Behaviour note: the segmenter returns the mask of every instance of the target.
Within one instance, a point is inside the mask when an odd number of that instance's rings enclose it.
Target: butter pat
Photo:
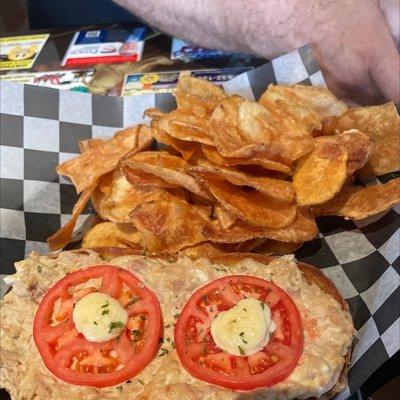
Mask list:
[[[110,340],[117,337],[124,330],[128,320],[128,312],[121,306],[119,302],[107,294],[97,292],[88,294],[77,302],[73,311],[73,319],[76,329],[85,336],[87,340],[95,342],[101,342]]]
[[[275,331],[276,327],[274,322],[271,318],[271,311],[268,305],[254,298],[247,298],[240,301],[229,310],[219,313],[215,319],[211,322],[211,334],[217,346],[228,353],[237,356],[246,356],[254,354],[261,350],[268,343],[271,333]]]

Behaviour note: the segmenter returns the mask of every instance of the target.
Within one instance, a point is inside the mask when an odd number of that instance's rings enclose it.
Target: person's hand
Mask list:
[[[317,58],[321,65],[329,88],[338,95],[348,101],[355,101],[361,104],[376,104],[391,99],[400,105],[400,57],[383,15],[375,1],[371,0],[351,0],[347,1],[336,1],[330,2],[329,10],[315,10],[314,21],[310,29],[304,29],[303,33],[311,42]],[[327,2],[321,2],[321,7]]]
[[[325,74],[328,86],[339,97],[364,104],[376,104],[389,99],[400,104],[400,59],[383,14],[379,7],[380,4],[391,15],[390,9],[396,7],[393,0],[363,0],[226,0],[113,0],[132,11],[144,20],[170,34],[184,39],[203,47],[254,54],[271,59],[308,43],[312,46]],[[391,27],[396,25],[389,21]]]

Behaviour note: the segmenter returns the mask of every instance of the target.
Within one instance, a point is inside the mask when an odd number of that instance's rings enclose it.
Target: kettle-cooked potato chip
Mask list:
[[[142,236],[143,244],[146,250],[155,251],[167,251],[173,253],[177,252],[183,248],[206,240],[202,232],[204,227],[209,223],[209,219],[196,207],[171,195],[167,194],[156,200],[145,202],[139,205],[132,211],[131,216],[132,221]]]
[[[237,218],[234,214],[227,210],[223,207],[221,205],[217,204],[214,208],[214,214],[220,225],[222,229],[229,229],[235,222]]]
[[[113,138],[106,140],[73,159],[67,161],[57,167],[57,172],[61,175],[68,176],[72,181],[78,193],[92,185],[103,175],[115,169],[123,157],[133,151],[138,152],[142,150],[152,142],[153,138],[150,128],[139,125],[134,127],[125,129],[116,133]]]
[[[180,186],[177,184],[172,184],[162,179],[155,175],[139,170],[130,168],[129,165],[123,164],[120,167],[121,172],[132,186],[137,186],[142,187],[147,186],[163,188],[176,188]]]
[[[210,132],[219,153],[225,157],[237,157],[242,158],[259,157],[282,163],[290,166],[292,162],[311,151],[314,146],[311,135],[297,126],[291,126],[283,118],[279,118],[267,109],[259,104],[236,96],[232,96],[220,102],[214,109],[209,118]]]
[[[253,225],[268,228],[281,228],[286,226],[295,220],[297,213],[297,208],[295,204],[280,202],[271,197],[252,189],[248,190],[244,187],[238,187],[228,182],[212,178],[206,173],[196,171],[194,174],[207,188],[224,208],[228,210],[239,218]]]
[[[204,145],[201,146],[204,155],[208,160],[218,165],[223,166],[255,165],[259,166],[268,170],[281,172],[288,175],[292,175],[293,173],[291,167],[279,162],[270,160],[265,158],[254,157],[250,158],[240,158],[224,157],[217,151],[215,147]]]
[[[289,242],[284,242],[271,239],[267,239],[253,250],[257,253],[266,254],[271,254],[284,255],[293,253],[301,247],[303,243]]]
[[[213,178],[226,180],[234,185],[241,186],[248,186],[253,188],[259,192],[270,196],[279,201],[286,202],[293,202],[295,197],[294,195],[294,191],[290,182],[284,180],[272,178],[265,176],[253,176],[233,168],[219,167],[206,161],[199,162],[197,167],[193,167],[189,169],[189,172],[199,172],[207,176],[207,175]]]
[[[189,246],[185,247],[179,251],[179,254],[185,255],[191,258],[195,259],[203,257],[209,258],[220,254],[227,253],[235,251],[231,249],[234,247],[230,244],[223,244],[208,242],[202,242]]]
[[[140,247],[141,236],[140,234],[132,223],[119,224],[110,221],[100,223],[91,228],[84,236],[81,247],[84,248],[109,247],[121,247],[125,248],[130,247]]]
[[[78,217],[83,211],[91,196],[96,188],[96,184],[94,184],[83,191],[77,202],[74,207],[72,212],[72,216],[68,222],[55,233],[46,240],[51,250],[58,250],[63,248],[70,242]]]
[[[238,220],[228,229],[222,229],[217,220],[213,221],[204,228],[203,232],[208,241],[219,243],[235,243],[257,238],[266,238],[276,240],[282,242],[291,242],[300,243],[314,239],[318,233],[318,229],[313,216],[305,209],[299,209],[296,220],[284,228],[274,229],[264,229],[250,225],[243,221]]]
[[[154,186],[139,186],[130,184],[126,178],[118,168],[113,174],[109,193],[104,196],[98,196],[95,201],[98,212],[103,219],[114,222],[130,222],[129,214],[137,205],[147,200],[159,198],[165,191],[164,189]]]
[[[144,116],[149,118],[153,120],[153,121],[157,121],[166,114],[164,112],[156,108],[149,108],[144,111]]]
[[[295,190],[297,203],[300,206],[312,205],[324,203],[333,198],[341,189],[347,177],[347,166],[348,154],[344,146],[340,144],[323,141],[318,141],[315,150],[299,162],[293,177],[293,186]]]
[[[293,118],[295,121],[304,125],[309,132],[315,129],[320,129],[322,125],[321,123],[324,119],[329,117],[343,114],[348,108],[344,102],[340,101],[328,90],[322,87],[318,87],[301,85],[293,85],[289,86],[281,85],[269,85],[268,89],[264,93],[258,101],[266,107],[273,105],[281,110],[289,117]]]
[[[205,80],[188,76],[184,76],[180,78],[175,91],[175,95],[178,108],[186,111],[200,118],[204,118],[208,115],[218,102],[225,98],[226,96],[225,92],[220,87]]]
[[[381,185],[372,185],[367,187],[349,186],[345,187],[330,201],[315,208],[315,213],[320,216],[333,215],[337,215],[356,220],[362,219],[379,213],[389,209],[394,205],[400,203],[400,177]]]
[[[400,170],[400,118],[394,103],[390,102],[383,105],[377,106],[350,108],[345,114],[338,118],[333,118],[329,125],[329,129],[337,133],[352,129],[357,129],[367,134],[374,140],[375,144],[370,158],[366,166],[357,173],[360,175],[381,175]]]
[[[163,131],[173,138],[184,141],[197,142],[212,145],[213,143],[204,120],[186,112],[181,110],[174,110],[160,118],[158,125],[159,129]]]
[[[135,170],[141,171],[159,177],[169,184],[183,187],[193,193],[206,198],[210,198],[207,192],[204,191],[193,177],[186,172],[187,164],[183,159],[164,152],[155,151],[151,152],[144,152],[136,154],[123,162],[123,165]]]
[[[344,146],[348,153],[347,170],[347,174],[350,175],[365,165],[369,158],[373,150],[374,144],[373,140],[366,134],[356,129],[352,129],[336,135],[322,136],[315,138],[316,142],[322,142],[337,143]]]
[[[152,124],[152,132],[155,139],[160,143],[166,144],[166,145],[170,146],[181,154],[184,160],[187,161],[193,156],[196,150],[200,148],[200,144],[195,142],[184,141],[173,137],[169,135],[165,132],[159,129],[158,124],[153,121]]]
[[[81,140],[79,143],[80,152],[83,153],[96,147],[103,144],[104,143],[104,139],[96,138],[93,139]]]

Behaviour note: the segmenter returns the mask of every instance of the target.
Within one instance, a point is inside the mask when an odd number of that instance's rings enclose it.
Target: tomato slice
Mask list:
[[[289,295],[273,283],[257,277],[240,275],[233,275],[224,277],[213,281],[198,289],[188,300],[181,313],[175,326],[175,344],[177,353],[184,368],[195,377],[209,383],[240,391],[250,390],[261,387],[269,387],[288,377],[296,366],[303,348],[303,331],[301,319],[298,309]],[[210,332],[211,322],[217,314],[230,308],[240,300],[249,297],[253,297],[268,304],[272,313],[272,318],[277,325],[277,328],[264,348],[251,356],[241,357],[229,354],[217,347]]]
[[[162,333],[162,320],[160,306],[154,293],[129,271],[110,265],[100,265],[89,267],[70,273],[56,283],[46,294],[40,304],[35,317],[33,328],[34,340],[45,365],[57,378],[74,385],[103,387],[116,385],[131,378],[143,369],[157,353]],[[106,293],[115,298],[127,310],[129,318],[125,329],[117,338],[99,343],[86,340],[75,328],[72,316],[74,304],[81,298],[88,294],[96,291]],[[98,280],[97,288],[91,285]],[[90,286],[82,288],[82,283]]]

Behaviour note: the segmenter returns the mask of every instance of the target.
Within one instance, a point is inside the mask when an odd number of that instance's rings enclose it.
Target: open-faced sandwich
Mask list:
[[[11,395],[12,399],[58,400],[137,399],[221,400],[236,399],[293,399],[330,398],[344,388],[354,331],[352,320],[347,305],[331,282],[314,267],[295,262],[292,256],[276,258],[251,254],[227,254],[218,258],[192,260],[187,257],[158,258],[130,255],[105,259],[91,250],[78,250],[42,256],[32,252],[29,258],[16,264],[17,273],[7,278],[13,287],[1,303],[1,384]]]

